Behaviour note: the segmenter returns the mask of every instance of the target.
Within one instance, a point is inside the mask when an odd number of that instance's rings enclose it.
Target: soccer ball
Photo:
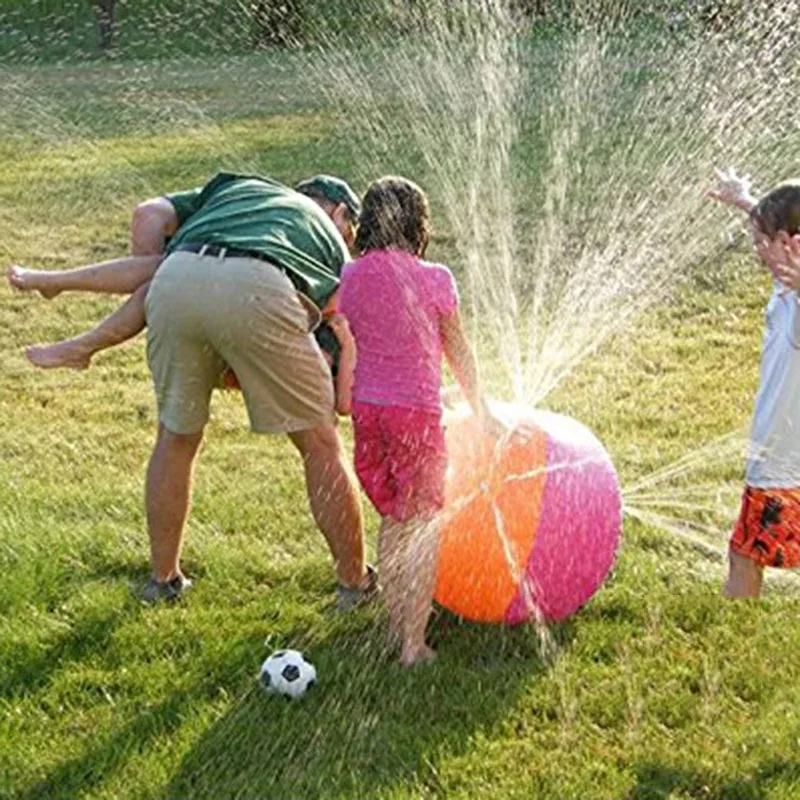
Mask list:
[[[302,697],[316,682],[316,671],[313,665],[305,660],[302,653],[296,650],[279,650],[268,657],[263,663],[259,678],[261,683],[270,693],[279,694],[295,699]]]

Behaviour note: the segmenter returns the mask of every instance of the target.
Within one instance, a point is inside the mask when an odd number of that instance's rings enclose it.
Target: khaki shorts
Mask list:
[[[251,258],[222,258],[180,251],[167,257],[158,269],[145,300],[148,329],[147,356],[156,391],[160,422],[173,434],[199,433],[208,421],[211,392],[219,383],[225,363],[232,368],[241,386],[253,432],[278,433],[305,430],[334,422],[334,396],[330,370],[308,327],[308,314],[289,279],[273,265]]]

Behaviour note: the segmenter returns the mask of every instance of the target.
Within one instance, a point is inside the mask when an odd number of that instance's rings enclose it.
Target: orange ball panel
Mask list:
[[[436,594],[437,601],[456,613],[476,621],[501,622],[517,591],[537,530],[546,479],[547,436],[540,430],[525,444],[508,447],[498,454],[494,453],[495,443],[483,434],[472,416],[447,422],[447,439],[449,463],[445,520],[441,532]],[[506,540],[498,534],[487,538],[483,533],[487,528],[498,531],[494,507],[499,511]],[[512,476],[520,476],[520,480],[508,480]]]

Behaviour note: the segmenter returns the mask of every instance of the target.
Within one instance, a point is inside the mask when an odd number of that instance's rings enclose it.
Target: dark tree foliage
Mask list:
[[[302,30],[304,18],[302,0],[254,0],[251,5],[252,37],[252,44],[254,48],[277,46],[288,46],[296,43],[302,39]]]

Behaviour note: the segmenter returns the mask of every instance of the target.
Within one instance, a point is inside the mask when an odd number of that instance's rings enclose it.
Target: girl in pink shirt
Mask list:
[[[422,261],[430,236],[430,215],[427,197],[417,185],[403,178],[389,176],[374,182],[366,192],[355,245],[361,256],[343,268],[338,299],[339,312],[347,318],[355,343],[354,375],[339,374],[339,410],[352,412],[355,440],[355,467],[359,480],[382,519],[379,538],[379,556],[393,642],[400,645],[400,660],[405,666],[430,660],[436,655],[425,643],[425,630],[431,610],[435,580],[438,537],[437,517],[443,506],[447,458],[442,424],[441,361],[444,354],[472,408],[495,434],[506,430],[488,411],[479,391],[476,363],[460,320],[458,292],[449,268]]]

